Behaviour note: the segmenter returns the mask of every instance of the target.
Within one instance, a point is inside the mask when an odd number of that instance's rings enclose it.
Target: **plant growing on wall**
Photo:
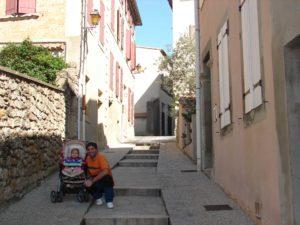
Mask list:
[[[54,84],[56,77],[57,72],[67,67],[67,65],[63,59],[52,55],[50,49],[49,51],[46,47],[33,45],[33,43],[29,39],[25,39],[21,44],[15,44],[11,43],[5,46],[0,52],[0,65],[9,68],[36,78],[47,83]]]
[[[195,97],[195,42],[194,38],[187,34],[186,35],[181,36],[171,54],[161,58],[159,62],[159,69],[163,76],[163,85],[165,89],[170,91],[174,96],[175,105],[177,105],[180,97]]]

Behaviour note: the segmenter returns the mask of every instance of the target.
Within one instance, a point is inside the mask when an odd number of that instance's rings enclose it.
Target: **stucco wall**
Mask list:
[[[240,13],[238,9],[239,1],[215,1],[205,1],[201,11],[200,25],[202,34],[201,39],[201,53],[203,57],[209,52],[211,57],[212,101],[212,107],[216,104],[218,110],[219,107],[218,52],[216,46],[217,35],[222,25],[228,20],[229,22],[229,67],[232,123],[228,131],[223,134],[220,129],[220,122],[219,117],[213,124],[213,130],[214,172],[215,180],[255,219],[255,202],[261,203],[261,220],[262,224],[271,225],[277,225],[281,224],[280,193],[280,160],[278,140],[278,136],[276,130],[276,119],[274,99],[274,86],[272,62],[271,37],[270,27],[271,23],[270,18],[270,9],[268,1],[258,1],[259,9],[259,18],[262,68],[263,92],[265,102],[262,107],[253,114],[250,119],[244,115],[243,94],[243,76],[242,45],[240,37],[241,31],[241,20]]]
[[[292,224],[295,216],[296,224],[300,223],[299,212],[299,207],[300,203],[299,198],[299,192],[300,184],[290,179],[292,174],[298,177],[299,171],[298,167],[299,163],[299,134],[293,126],[299,127],[299,119],[294,121],[294,125],[289,127],[287,122],[294,112],[299,115],[296,106],[297,98],[287,99],[293,96],[285,94],[288,91],[296,91],[299,95],[299,83],[295,77],[299,77],[299,72],[293,75],[288,72],[292,62],[295,67],[297,63],[288,59],[287,48],[293,46],[288,46],[297,36],[299,40],[300,30],[299,24],[300,18],[300,1],[288,0],[282,1],[278,0],[268,1],[266,4],[270,6],[270,19],[272,42],[272,56],[274,76],[275,94],[276,124],[276,130],[278,134],[278,141],[280,147],[281,179],[280,183],[281,189],[281,198],[282,224]],[[297,135],[297,143],[291,141],[296,139],[290,139],[293,135]],[[296,184],[294,191],[292,188],[292,183]],[[293,102],[293,105],[288,106],[288,102]],[[297,149],[292,156],[291,151]],[[290,107],[295,108],[289,112]],[[295,201],[293,206],[293,196]],[[292,209],[294,205],[296,209]],[[292,165],[296,167],[291,168]]]
[[[13,198],[21,197],[29,190],[39,184],[39,182],[57,168],[62,144],[62,140],[65,136],[65,112],[66,114],[64,92],[60,89],[46,85],[33,79],[4,68],[0,68],[0,194],[0,204]]]

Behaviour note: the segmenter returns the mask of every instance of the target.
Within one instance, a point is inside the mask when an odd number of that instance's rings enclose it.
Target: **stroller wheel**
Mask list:
[[[77,201],[81,203],[85,201],[85,193],[84,195],[83,191],[81,191],[77,194],[76,198],[77,196]]]
[[[62,202],[63,200],[63,192],[61,191],[59,191],[56,193],[57,197],[56,195],[57,199],[56,201],[58,202]]]
[[[56,203],[57,201],[57,192],[55,191],[51,191],[50,195],[50,199],[52,203]]]

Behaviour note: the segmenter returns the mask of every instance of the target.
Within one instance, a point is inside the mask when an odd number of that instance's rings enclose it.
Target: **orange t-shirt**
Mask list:
[[[88,172],[89,175],[92,176],[96,176],[101,172],[106,169],[108,169],[110,177],[111,175],[112,177],[111,169],[107,160],[105,156],[100,153],[96,153],[98,154],[93,158],[92,158],[89,156],[87,156],[86,161]]]

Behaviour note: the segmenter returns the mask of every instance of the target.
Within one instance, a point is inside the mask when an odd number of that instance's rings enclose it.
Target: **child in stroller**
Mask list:
[[[73,140],[68,140],[70,141],[66,141],[63,147],[62,155],[60,164],[59,179],[58,186],[56,191],[51,191],[50,198],[53,203],[58,202],[62,202],[65,194],[70,193],[76,194],[77,200],[80,202],[89,201],[89,195],[85,188],[84,183],[86,178],[85,167],[85,163],[86,151],[84,142],[77,141]]]

